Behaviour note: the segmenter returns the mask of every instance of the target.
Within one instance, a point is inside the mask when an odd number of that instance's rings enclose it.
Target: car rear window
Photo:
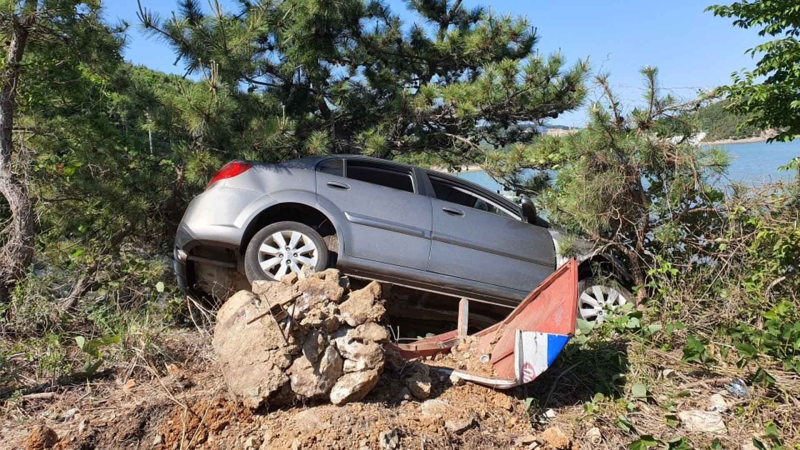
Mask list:
[[[377,164],[349,160],[347,163],[347,178],[370,183],[407,192],[413,193],[414,190],[411,171],[406,169]]]
[[[338,158],[322,161],[317,167],[317,171],[340,177],[344,177],[344,167],[343,160]]]

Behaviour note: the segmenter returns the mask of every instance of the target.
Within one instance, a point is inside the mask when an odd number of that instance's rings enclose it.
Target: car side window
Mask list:
[[[455,203],[463,206],[480,210],[515,220],[519,219],[490,201],[454,184],[448,182],[432,176],[430,178],[437,199]]]
[[[344,163],[342,159],[338,158],[334,158],[323,161],[317,165],[317,171],[336,176],[343,177],[344,175]]]
[[[347,160],[347,178],[413,193],[414,189],[411,170],[402,168],[359,161]]]

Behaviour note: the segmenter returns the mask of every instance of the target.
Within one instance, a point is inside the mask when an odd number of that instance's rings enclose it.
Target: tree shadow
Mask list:
[[[570,343],[547,371],[530,383],[514,390],[513,395],[520,399],[531,398],[531,415],[541,414],[551,408],[575,406],[592,401],[596,394],[602,394],[607,398],[616,399],[624,396],[624,378],[629,366],[626,340],[617,339],[608,341],[594,342],[584,344]]]

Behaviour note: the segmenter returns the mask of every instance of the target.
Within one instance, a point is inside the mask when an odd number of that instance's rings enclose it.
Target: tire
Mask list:
[[[578,291],[579,295],[578,304],[578,318],[591,322],[602,323],[609,314],[624,304],[633,302],[634,298],[631,292],[618,282],[608,278],[587,277],[580,281],[578,285]]]
[[[282,276],[293,271],[302,277],[304,269],[314,272],[322,271],[328,267],[329,255],[326,245],[319,233],[310,227],[301,223],[286,221],[272,224],[264,228],[254,235],[247,247],[244,259],[245,274],[250,283],[259,280],[279,281]]]

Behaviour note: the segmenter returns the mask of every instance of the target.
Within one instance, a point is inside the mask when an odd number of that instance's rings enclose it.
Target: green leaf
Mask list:
[[[679,420],[677,416],[673,414],[669,414],[665,416],[665,418],[667,425],[674,428],[678,426],[679,424]]]
[[[654,334],[662,329],[662,325],[660,324],[652,324],[647,327],[647,335],[649,336]]]
[[[652,436],[648,435],[642,435],[640,439],[633,442],[628,446],[629,450],[645,450],[656,446],[663,443],[662,441],[656,439]]]
[[[761,384],[766,387],[775,386],[777,383],[776,379],[767,372],[762,368],[759,368],[753,376],[752,379],[753,383],[757,383]]]
[[[617,420],[617,424],[620,428],[626,432],[631,432],[635,430],[635,428],[631,422],[623,415],[619,415]]]
[[[689,443],[686,437],[681,437],[668,441],[667,445],[668,450],[692,450],[693,448]]]
[[[595,325],[595,323],[593,322],[589,322],[585,320],[581,319],[577,319],[577,325],[580,332],[584,335],[588,335],[593,329]]]
[[[777,443],[781,442],[780,441],[780,433],[775,423],[770,421],[766,424],[765,428],[765,432],[764,436],[768,438]]]
[[[753,346],[747,343],[742,342],[734,343],[735,348],[739,351],[742,356],[749,358],[755,358],[758,354],[757,349]]]
[[[631,389],[631,393],[634,398],[639,399],[643,399],[647,398],[647,387],[642,383],[635,383]]]

